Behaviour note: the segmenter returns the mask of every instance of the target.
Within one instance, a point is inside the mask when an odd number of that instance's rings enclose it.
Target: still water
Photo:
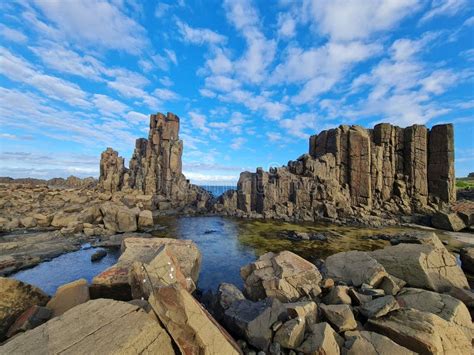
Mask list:
[[[167,217],[159,220],[159,224],[167,228],[154,233],[154,237],[167,237],[193,240],[198,246],[202,254],[202,263],[198,287],[203,290],[215,290],[221,282],[229,282],[241,287],[240,268],[249,263],[268,251],[278,252],[284,250],[290,250],[313,262],[319,258],[324,258],[337,252],[351,250],[372,250],[384,247],[388,242],[380,240],[369,240],[367,236],[378,234],[395,234],[409,230],[407,228],[395,227],[376,229],[338,226],[325,224],[295,224],[282,222],[238,219],[214,216],[210,217]],[[91,281],[93,277],[116,262],[120,252],[109,249],[107,257],[96,263],[91,263],[90,256],[96,251],[93,249],[85,249],[60,256],[48,262],[44,262],[33,268],[16,273],[12,277],[35,285],[52,295],[60,285],[82,278]],[[286,231],[322,233],[329,238],[325,241],[294,241],[286,239],[280,235]]]

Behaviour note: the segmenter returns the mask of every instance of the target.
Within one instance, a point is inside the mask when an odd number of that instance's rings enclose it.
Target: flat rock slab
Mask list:
[[[127,303],[113,300],[98,299],[80,305],[36,328],[14,338],[0,348],[0,353],[11,354],[33,354],[37,355],[56,354],[124,354],[153,353],[166,355],[175,353],[172,346],[172,341],[164,329],[146,313],[138,307]]]
[[[403,347],[394,342],[389,338],[375,332],[361,331],[349,331],[344,334],[346,340],[344,347],[344,353],[347,355],[373,354],[384,355],[391,355],[395,354],[400,355],[414,355],[415,353],[406,348]]]
[[[56,292],[55,296],[50,300],[46,306],[48,308],[52,311],[52,316],[55,317],[60,315],[64,313],[68,310],[78,305],[86,302],[90,300],[88,284],[87,280],[83,279],[80,279],[73,282],[60,286]]]
[[[190,293],[178,284],[162,287],[158,287],[150,297],[149,302],[156,314],[176,343],[180,350],[184,354],[207,354],[211,355],[228,354],[240,354],[240,349],[232,338],[212,317]]]

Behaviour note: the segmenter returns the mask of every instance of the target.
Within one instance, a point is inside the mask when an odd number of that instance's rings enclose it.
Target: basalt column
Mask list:
[[[428,187],[430,195],[437,196],[444,202],[451,203],[456,200],[456,196],[454,166],[454,134],[452,124],[446,124],[433,126],[429,134],[429,146],[428,169]]]
[[[115,192],[120,190],[123,184],[124,176],[126,174],[127,170],[124,165],[124,159],[118,155],[118,152],[109,147],[101,154],[100,169],[99,186],[101,186],[104,191],[111,193]]]

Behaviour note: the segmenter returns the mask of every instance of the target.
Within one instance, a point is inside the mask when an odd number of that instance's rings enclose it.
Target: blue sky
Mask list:
[[[137,137],[147,137],[149,113],[172,111],[181,117],[181,137],[184,141],[184,173],[195,183],[234,184],[241,171],[284,164],[308,151],[308,135],[342,124],[357,124],[368,127],[383,121],[402,126],[451,122],[455,123],[456,174],[461,177],[474,170],[474,3],[469,0],[307,0],[253,1],[249,0],[144,2],[136,0],[53,0],[31,1],[0,1],[0,175],[18,177],[97,176],[100,152],[110,145],[129,161]]]

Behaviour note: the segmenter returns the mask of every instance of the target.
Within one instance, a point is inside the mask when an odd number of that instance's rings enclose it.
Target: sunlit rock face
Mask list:
[[[158,113],[150,115],[150,127],[148,139],[142,138],[137,139],[134,152],[128,169],[124,167],[124,160],[117,152],[110,148],[103,152],[101,157],[99,187],[105,191],[111,193],[118,191],[127,192],[139,192],[146,195],[159,196],[157,202],[162,204],[162,209],[166,209],[168,202],[172,208],[176,205],[197,204],[197,207],[204,207],[209,197],[205,191],[194,185],[190,184],[182,173],[182,163],[183,141],[179,139],[180,118],[172,113],[163,114]]]
[[[409,214],[416,212],[429,213],[439,210],[455,201],[454,150],[453,126],[449,124],[435,126],[430,130],[424,126],[418,125],[402,128],[385,123],[376,125],[373,129],[366,129],[359,126],[340,126],[311,136],[309,140],[309,154],[304,154],[295,161],[290,161],[287,166],[272,168],[267,172],[259,167],[255,173],[245,172],[240,175],[236,196],[230,193],[221,197],[216,206],[218,210],[237,215],[261,215],[268,218],[280,218],[289,217],[300,220],[312,220],[322,216],[331,218],[346,217],[382,216],[384,212],[392,215]]]

